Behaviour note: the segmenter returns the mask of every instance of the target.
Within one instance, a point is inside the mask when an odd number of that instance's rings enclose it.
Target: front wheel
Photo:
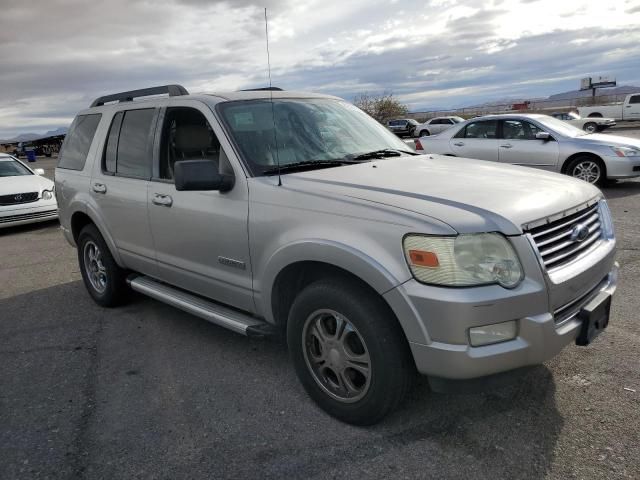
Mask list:
[[[582,156],[571,161],[567,168],[566,173],[571,176],[588,182],[595,185],[602,185],[606,179],[606,170],[602,160],[588,156]]]
[[[381,298],[355,282],[335,279],[315,282],[304,289],[295,300],[290,312],[287,328],[287,341],[296,373],[310,397],[326,412],[345,422],[357,425],[368,425],[376,423],[396,408],[410,385],[414,367],[405,337],[392,313]]]
[[[427,130],[423,130],[421,131],[419,136],[422,137],[426,136],[430,136],[430,132]]]
[[[588,122],[583,126],[583,130],[587,132],[592,133],[596,132],[598,129],[598,127],[596,123],[594,122]]]

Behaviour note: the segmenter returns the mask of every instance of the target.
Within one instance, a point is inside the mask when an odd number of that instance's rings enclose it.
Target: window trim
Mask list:
[[[153,148],[155,144],[155,139],[159,114],[159,107],[155,106],[140,106],[137,108],[123,108],[114,111],[106,134],[101,156],[100,163],[101,173],[108,176],[123,178],[128,178],[138,180],[151,180],[153,173],[154,153]],[[126,118],[126,112],[136,110],[153,110],[154,114],[151,121],[148,137],[145,143],[146,147],[145,152],[149,157],[151,162],[151,167],[149,172],[149,176],[140,176],[121,173],[117,172],[117,156],[116,159],[116,172],[110,172],[105,170],[106,163],[105,159],[108,142],[108,138],[115,118],[118,113],[123,112],[123,117],[118,134],[116,153],[119,149],[121,130]]]

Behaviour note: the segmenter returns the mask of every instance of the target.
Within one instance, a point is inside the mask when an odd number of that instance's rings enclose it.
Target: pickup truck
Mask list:
[[[612,118],[616,120],[640,120],[640,93],[627,95],[623,103],[618,103],[606,105],[582,107],[578,107],[578,112],[581,117],[585,117],[600,118],[605,117]]]

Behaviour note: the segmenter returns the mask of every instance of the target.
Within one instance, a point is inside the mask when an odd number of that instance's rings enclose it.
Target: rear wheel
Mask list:
[[[589,156],[580,156],[571,161],[566,170],[567,174],[575,178],[578,178],[592,184],[601,185],[606,181],[606,170],[602,160]]]
[[[405,337],[392,313],[382,299],[356,282],[338,279],[316,281],[304,289],[295,300],[290,311],[287,329],[287,340],[296,373],[310,397],[325,411],[343,421],[358,425],[369,425],[377,422],[396,408],[410,385],[414,367]]]
[[[113,258],[101,234],[94,225],[88,225],[83,228],[78,237],[78,256],[81,274],[86,288],[95,302],[104,307],[112,307],[122,304],[128,297],[129,290],[126,284],[126,271],[119,267]]]
[[[430,136],[430,132],[427,130],[423,130],[421,131],[420,132],[420,137],[429,136]]]

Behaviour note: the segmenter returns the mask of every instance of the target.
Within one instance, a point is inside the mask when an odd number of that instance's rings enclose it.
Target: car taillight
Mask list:
[[[420,150],[424,150],[419,139],[414,139],[415,147],[415,149],[416,151]]]

